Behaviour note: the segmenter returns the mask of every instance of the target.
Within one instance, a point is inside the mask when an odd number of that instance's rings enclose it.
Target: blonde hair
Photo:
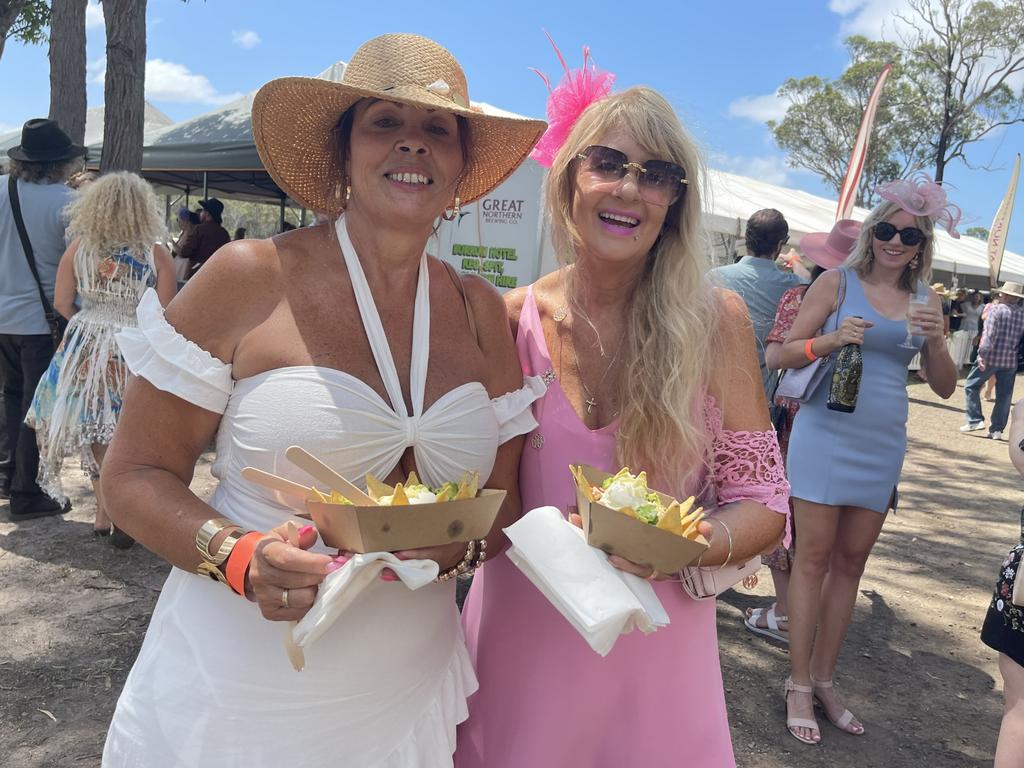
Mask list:
[[[855,246],[845,265],[854,269],[860,277],[864,277],[871,273],[874,260],[873,250],[874,226],[879,223],[885,222],[897,212],[903,210],[899,204],[891,201],[883,201],[870,211],[863,224]],[[916,268],[909,265],[900,276],[899,287],[910,292],[916,292],[919,279],[930,284],[935,241],[933,220],[926,216],[915,216],[915,224],[925,235],[925,240],[921,243],[916,257],[918,262]]]
[[[595,102],[582,114],[553,161],[545,186],[553,239],[560,260],[567,264],[575,261],[582,239],[572,219],[578,154],[614,129],[625,130],[650,155],[677,163],[685,169],[689,183],[682,196],[668,209],[663,229],[651,249],[632,298],[623,345],[623,374],[619,383],[621,417],[617,443],[620,462],[633,466],[657,468],[658,475],[682,488],[707,463],[708,439],[704,429],[703,399],[706,392],[718,307],[705,277],[709,266],[702,238],[701,183],[705,177],[701,157],[669,103],[652,88],[635,87]],[[565,288],[571,303],[574,295],[568,284]]]
[[[144,258],[156,243],[166,238],[166,232],[163,217],[159,211],[156,197],[150,185],[138,175],[128,172],[117,172],[104,175],[85,186],[81,194],[68,208],[70,221],[68,228],[69,238],[80,238],[80,248],[90,253],[104,255],[116,249],[125,247],[137,258]]]

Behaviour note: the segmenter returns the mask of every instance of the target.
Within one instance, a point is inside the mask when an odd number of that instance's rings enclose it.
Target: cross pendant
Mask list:
[[[597,406],[597,401],[591,396],[585,401],[587,408],[587,413],[590,414],[593,408]]]

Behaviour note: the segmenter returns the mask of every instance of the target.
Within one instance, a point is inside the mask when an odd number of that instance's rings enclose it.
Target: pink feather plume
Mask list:
[[[564,76],[558,86],[552,90],[549,77],[538,70],[533,69],[544,82],[549,91],[546,112],[549,126],[529,156],[544,166],[550,168],[555,156],[566,140],[576,121],[589,105],[610,94],[615,80],[615,75],[597,68],[590,58],[589,47],[583,46],[583,66],[579,69],[570,71],[564,58],[549,34],[545,32],[565,72]]]

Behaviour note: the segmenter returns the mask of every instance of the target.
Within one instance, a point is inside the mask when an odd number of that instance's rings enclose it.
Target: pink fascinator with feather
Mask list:
[[[962,216],[961,208],[949,202],[944,188],[933,180],[926,172],[917,172],[906,179],[896,180],[877,186],[876,191],[882,199],[895,203],[905,211],[916,216],[927,216],[938,226],[944,227],[951,236],[958,239],[960,235],[955,229]]]
[[[545,32],[565,72],[564,76],[558,86],[552,90],[550,78],[537,69],[533,69],[543,80],[549,91],[546,112],[549,126],[529,156],[544,166],[550,168],[555,156],[566,140],[576,121],[589,105],[610,94],[615,80],[614,74],[598,69],[590,59],[589,47],[583,47],[583,67],[571,71],[562,55],[549,34]]]

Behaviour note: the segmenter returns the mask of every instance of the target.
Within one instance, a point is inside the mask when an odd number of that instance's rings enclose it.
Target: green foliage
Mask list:
[[[894,65],[882,93],[869,148],[857,193],[857,203],[868,207],[876,201],[873,189],[879,183],[919,168],[933,168],[935,178],[941,181],[946,164],[958,158],[966,162],[966,148],[1000,127],[1024,121],[1024,93],[1015,93],[1007,82],[1024,71],[1024,4],[1018,0],[982,0],[969,5],[968,0],[909,0],[910,15],[904,19],[913,31],[896,41],[873,41],[856,35],[845,40],[851,63],[836,81],[816,76],[787,80],[778,91],[791,104],[782,120],[768,123],[777,144],[788,153],[788,163],[815,172],[839,192],[870,90],[886,62]]]
[[[50,3],[45,0],[0,0],[0,17],[5,16],[9,10],[18,10],[18,14],[10,27],[5,33],[5,38],[12,38],[27,44],[38,44],[47,40],[50,17]]]
[[[966,229],[964,234],[971,237],[984,241],[988,240],[990,232],[987,228],[979,226],[974,226]]]

